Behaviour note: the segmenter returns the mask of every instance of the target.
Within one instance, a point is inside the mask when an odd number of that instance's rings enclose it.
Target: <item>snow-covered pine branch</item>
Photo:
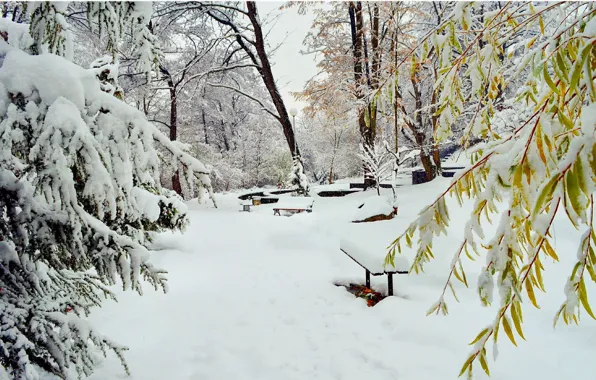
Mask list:
[[[185,206],[176,194],[160,186],[159,175],[162,169],[157,150],[161,146],[170,155],[166,163],[182,167],[188,178],[196,177],[200,186],[212,193],[208,170],[202,163],[188,154],[184,147],[170,141],[142,113],[112,95],[116,82],[111,87],[99,81],[104,70],[116,70],[115,66],[105,62],[88,71],[54,54],[30,55],[19,49],[26,40],[23,33],[17,39],[0,40],[0,218],[0,312],[3,321],[0,327],[0,364],[11,379],[37,379],[40,372],[50,372],[64,378],[90,374],[97,361],[96,351],[110,349],[123,360],[123,348],[97,333],[78,317],[100,304],[103,298],[113,296],[107,287],[121,282],[123,287],[142,293],[142,278],[156,289],[167,290],[165,272],[151,265],[147,248],[153,233],[164,230],[183,229],[187,223]],[[116,74],[108,72],[104,79],[117,78]],[[18,31],[19,26],[11,26],[7,32]]]
[[[118,1],[104,2],[86,2],[89,25],[92,29],[97,28],[101,38],[107,41],[106,50],[117,61],[120,48],[120,44],[128,27],[131,32],[133,50],[131,58],[135,61],[136,70],[145,74],[147,82],[151,81],[151,72],[157,72],[158,65],[163,56],[157,39],[148,27],[153,11],[152,2],[142,1],[134,1],[130,2]]]
[[[68,25],[64,15],[69,2],[38,2],[33,4],[30,10],[30,17],[31,21],[30,28],[30,34],[35,42],[34,47],[36,55],[47,52],[59,55],[71,60],[73,54],[72,37],[68,29]]]

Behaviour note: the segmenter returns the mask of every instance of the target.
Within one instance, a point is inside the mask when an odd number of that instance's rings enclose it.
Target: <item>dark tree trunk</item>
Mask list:
[[[352,44],[352,48],[354,63],[354,75],[356,87],[356,96],[359,100],[365,98],[362,87],[366,84],[363,67],[363,26],[362,7],[361,2],[350,2],[348,10],[350,20]],[[370,105],[368,105],[359,109],[358,121],[359,129],[365,149],[370,149],[374,147],[374,137],[373,118],[369,118],[371,125],[367,125],[365,118],[367,112],[372,116]],[[365,189],[376,185],[374,177],[371,172],[371,170],[366,163],[363,163],[364,177],[364,183]]]
[[[437,106],[433,106],[431,109],[432,114],[431,119],[433,131],[433,135],[431,137],[432,150],[431,154],[433,158],[435,166],[436,174],[437,176],[441,174],[442,168],[441,170],[440,152],[439,148],[436,143],[434,136],[438,125],[438,115],[435,115]],[[431,99],[431,104],[436,104],[437,92],[434,90]],[[433,69],[434,78],[437,78],[436,68]]]
[[[177,141],[177,105],[176,88],[174,84],[173,79],[167,69],[161,68],[162,73],[166,76],[170,94],[170,134],[169,136],[171,141]],[[177,194],[182,195],[182,189],[179,170],[176,170],[172,178],[172,188]]]
[[[204,109],[202,109],[202,119],[204,135],[205,144],[208,145],[209,145],[209,143],[207,127],[205,113]]]
[[[255,36],[255,46],[260,63],[258,70],[270,95],[279,116],[279,121],[282,127],[284,135],[289,146],[292,157],[300,159],[300,154],[292,126],[289,116],[282,98],[278,90],[272,71],[269,59],[265,47],[264,38],[255,2],[249,1],[247,4],[247,13],[253,27]]]
[[[434,143],[434,137],[427,138],[427,134],[425,121],[421,112],[417,112],[415,118],[417,126],[416,131],[414,131],[414,135],[417,142],[421,148],[421,152],[420,156],[422,164],[425,169],[427,181],[433,180],[438,175],[438,169],[434,159],[434,153],[431,147]],[[416,110],[422,110],[422,96],[417,71],[414,71],[411,77],[411,81],[415,100]],[[432,129],[434,126],[431,126],[431,131]]]
[[[394,122],[395,144],[395,153],[399,156],[398,149],[399,151],[399,128],[398,121],[399,99],[397,95],[398,94],[394,94],[393,108],[394,116]],[[391,42],[391,51],[393,55],[394,61],[394,66],[396,69],[398,64],[397,43],[397,33],[396,31]]]
[[[226,132],[225,123],[223,119],[224,118],[220,118],[220,132],[223,140],[224,146],[225,151],[230,151],[230,147],[228,137]],[[223,107],[221,101],[217,101],[218,106],[218,110],[221,116],[222,114],[223,116]]]

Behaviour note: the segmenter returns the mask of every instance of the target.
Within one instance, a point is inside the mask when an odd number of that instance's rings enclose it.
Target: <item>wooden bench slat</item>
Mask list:
[[[309,213],[312,208],[315,199],[308,197],[289,197],[285,199],[280,198],[280,202],[277,206],[273,208],[274,215],[281,215],[280,211],[296,212],[300,213],[305,211]]]

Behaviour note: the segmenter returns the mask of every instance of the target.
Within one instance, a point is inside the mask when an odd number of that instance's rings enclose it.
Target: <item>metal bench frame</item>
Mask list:
[[[384,270],[386,271],[376,273],[371,271],[363,265],[351,255],[347,252],[344,249],[340,248],[341,251],[349,257],[355,262],[362,267],[365,271],[366,287],[370,289],[371,288],[370,279],[371,274],[374,276],[387,275],[388,279],[388,296],[394,296],[393,277],[394,274],[408,274],[410,271],[390,270]]]

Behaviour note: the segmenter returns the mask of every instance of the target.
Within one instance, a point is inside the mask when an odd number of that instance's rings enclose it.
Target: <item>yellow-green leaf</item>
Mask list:
[[[463,280],[464,285],[467,287],[469,287],[465,273],[465,270],[464,272],[462,265],[461,267],[461,263],[460,262],[460,267]]]
[[[525,284],[526,290],[529,298],[531,302],[536,308],[540,309],[540,308],[537,303],[534,292],[532,284],[528,281],[526,279]]]
[[[556,315],[556,316],[553,323],[553,327],[556,327],[556,325],[562,314],[566,306],[564,303],[560,308]]]
[[[514,302],[511,307],[511,312],[514,325],[515,328],[520,337],[525,340],[521,326],[521,322],[522,322],[521,318],[518,314],[517,309],[517,305],[519,305],[515,302]]]
[[[558,118],[561,123],[569,130],[575,129],[574,128],[574,126],[572,122],[567,116],[563,110],[559,109],[557,113]]]
[[[462,367],[458,377],[462,377],[460,376],[465,373],[468,368],[471,367],[472,363],[475,358],[475,355],[471,355],[466,361]]]
[[[590,165],[594,176],[596,176],[596,145],[595,143],[592,147],[592,153],[591,151],[592,157],[591,155]]]
[[[506,334],[512,343],[516,346],[517,346],[510,324],[508,320],[507,316],[504,315],[502,318],[502,322],[504,330]]]
[[[412,247],[412,241],[408,233],[406,233],[405,237],[407,246],[410,248]]]
[[[587,58],[590,54],[592,48],[592,44],[587,44],[584,48],[581,53],[580,57],[577,59],[572,73],[572,77],[570,85],[571,89],[574,90],[577,88],[583,67],[585,62]]]
[[[588,191],[588,186],[585,177],[584,178],[585,172],[582,157],[581,155],[578,155],[576,162],[575,160],[574,168],[573,170],[577,178],[578,184],[578,186],[583,193],[587,196],[589,197],[591,194],[589,190]]]
[[[543,75],[546,82],[553,92],[554,92],[560,95],[560,91],[559,90],[553,81],[548,71],[547,65],[545,63],[543,70]]]
[[[565,176],[566,182],[566,187],[568,198],[575,213],[583,220],[585,220],[585,210],[582,206],[580,200],[581,192],[580,194],[579,182],[576,174],[574,170],[569,170]]]
[[[592,311],[587,296],[587,292],[584,279],[582,278],[580,281],[579,286],[578,295],[583,307],[590,316],[594,319],[596,319],[596,317]]]
[[[538,196],[534,206],[533,213],[532,217],[535,218],[542,210],[546,202],[551,199],[552,196],[560,179],[560,174],[558,173],[553,175],[549,181],[544,185]]]
[[[587,80],[587,85],[590,95],[592,102],[596,101],[596,86],[594,85],[594,81],[590,80]],[[592,78],[593,77],[592,72],[592,68],[590,62],[587,62],[585,66],[586,68],[587,73],[586,77],[588,78]]]
[[[563,76],[560,78],[565,82],[567,82],[568,73],[568,69],[563,57],[564,56],[560,53],[562,52],[560,50],[556,55],[556,61],[557,65]]]
[[[526,182],[527,180],[528,185],[531,185],[531,179],[532,169],[528,160],[525,160],[522,165],[523,170],[526,177]]]
[[[521,188],[522,184],[522,172],[523,174],[522,167],[524,165],[518,165],[514,170],[513,185],[518,188]]]
[[[457,268],[454,267],[453,269],[453,273],[458,280],[463,283],[464,283],[464,281],[460,275],[459,274]]]
[[[536,144],[541,160],[545,165],[547,164],[547,160],[544,151],[542,135],[542,133],[539,128],[536,133]]]
[[[480,356],[479,358],[481,366],[487,375],[490,376],[490,372],[487,364],[486,359],[484,354],[480,354]]]
[[[544,285],[541,273],[541,270],[539,266],[537,265],[534,266],[537,282],[537,283],[539,287],[542,291],[545,291]]]
[[[469,343],[469,345],[473,345],[478,342],[481,338],[489,332],[489,328],[485,328],[479,333],[473,341]]]
[[[551,257],[556,261],[559,261],[559,259],[556,253],[552,247],[550,243],[546,238],[543,243],[543,247],[545,248],[547,254]]]
[[[590,244],[588,242],[588,254],[590,261],[593,265],[596,265],[596,254],[594,251],[594,250]],[[594,232],[590,233],[593,234],[593,233]]]
[[[587,265],[586,268],[587,269],[589,274],[592,281],[596,282],[596,271],[594,269],[593,265]],[[591,250],[591,247],[590,248]]]

